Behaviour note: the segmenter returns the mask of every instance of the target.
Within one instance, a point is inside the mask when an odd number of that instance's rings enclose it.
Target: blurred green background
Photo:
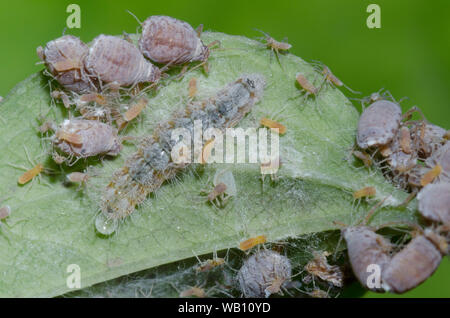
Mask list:
[[[450,130],[450,18],[450,1],[446,0],[389,0],[366,1],[362,0],[312,0],[308,1],[234,0],[219,1],[207,0],[119,1],[93,0],[51,0],[29,1],[22,0],[8,1],[2,0],[0,6],[0,36],[2,43],[0,53],[0,95],[5,97],[13,86],[31,74],[41,69],[42,65],[37,65],[36,47],[60,36],[65,28],[67,16],[66,7],[73,2],[81,6],[81,29],[68,29],[66,33],[80,36],[82,40],[89,41],[101,33],[111,34],[132,33],[136,31],[137,21],[125,11],[129,10],[142,20],[151,15],[159,14],[168,15],[187,21],[195,27],[203,22],[206,30],[210,30],[247,36],[253,38],[261,36],[254,28],[264,30],[277,39],[287,38],[293,46],[291,52],[309,61],[319,60],[329,65],[333,72],[350,87],[367,95],[384,87],[398,99],[406,95],[410,99],[402,103],[404,110],[416,104],[423,110],[428,120]],[[450,263],[447,256],[434,276],[418,288],[400,297],[450,297]],[[366,22],[368,15],[366,8],[371,2],[381,6],[381,29],[368,29]],[[393,297],[393,295],[366,293],[365,297]]]

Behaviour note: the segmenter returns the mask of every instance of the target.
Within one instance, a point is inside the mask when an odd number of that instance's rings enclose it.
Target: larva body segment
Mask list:
[[[355,227],[349,227],[343,230],[343,235],[347,245],[349,258],[353,271],[355,275],[362,285],[368,288],[367,283],[367,279],[371,273],[367,271],[369,265],[374,264],[379,266],[382,274],[384,269],[390,261],[389,251],[391,250],[391,244],[382,236],[376,233],[368,227],[364,226],[357,226]]]
[[[70,35],[66,35],[51,41],[46,44],[45,48],[38,47],[37,51],[38,55],[45,63],[49,71],[62,86],[68,90],[80,93],[91,91],[91,85],[84,72],[83,60],[88,52],[88,46],[75,36]]]
[[[121,143],[117,134],[117,129],[109,125],[93,120],[73,119],[75,120],[65,120],[56,131],[53,137],[53,144],[63,152],[77,158],[85,158],[98,155],[109,155],[114,156],[118,154],[122,147]],[[64,138],[60,138],[61,135],[79,136],[78,137],[76,142],[71,142],[71,139]]]
[[[402,115],[400,107],[396,104],[392,102],[384,100],[380,100],[373,103],[367,108],[363,112],[358,123],[357,142],[360,148],[365,149],[374,146],[379,146],[388,144],[394,137],[398,130]]]
[[[415,237],[406,247],[396,254],[393,257],[390,263],[382,272],[383,281],[389,291],[396,293],[403,293],[417,286],[426,280],[430,276],[431,276],[440,264],[442,257],[441,253],[436,246],[423,235]]]
[[[450,224],[450,183],[439,183],[435,184],[429,184],[420,191],[418,195],[418,207],[419,211],[424,217],[433,221],[440,222],[446,224]]]
[[[281,287],[285,282],[290,280],[292,271],[291,263],[288,258],[274,251],[268,250],[262,250],[248,258],[238,272],[238,280],[241,290],[245,297],[259,297],[257,298],[267,297],[274,293],[277,293],[281,291]]]
[[[137,83],[156,82],[160,79],[160,72],[158,68],[153,65],[143,57],[138,48],[131,43],[123,39],[114,36],[102,35],[97,36],[93,41],[85,60],[85,65],[86,69],[91,76],[100,80],[106,83],[114,83],[120,86],[129,86]]]
[[[115,172],[102,197],[100,210],[111,218],[123,218],[132,213],[138,205],[144,201],[148,194],[158,189],[164,181],[172,178],[181,170],[191,163],[193,158],[198,158],[199,154],[195,154],[189,158],[188,162],[178,162],[173,160],[172,153],[177,153],[174,147],[177,143],[171,137],[175,129],[182,129],[192,132],[196,122],[201,121],[203,131],[210,128],[224,129],[235,125],[250,111],[252,106],[261,99],[265,83],[263,76],[258,74],[249,75],[243,75],[237,80],[229,84],[214,97],[202,102],[189,104],[184,110],[177,112],[173,119],[159,125],[152,136],[145,137],[135,153],[126,161],[124,167]],[[192,140],[188,140],[188,145]]]
[[[210,52],[208,47],[204,45],[194,29],[186,22],[167,16],[151,16],[142,23],[142,34],[139,40],[139,47],[142,54],[154,62],[162,64],[169,64],[177,65],[197,61],[207,61]]]

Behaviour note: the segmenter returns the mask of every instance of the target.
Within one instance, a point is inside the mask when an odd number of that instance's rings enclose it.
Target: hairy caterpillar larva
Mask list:
[[[186,129],[193,132],[195,122],[201,120],[203,131],[210,128],[224,129],[236,125],[251,109],[253,105],[261,99],[265,84],[263,76],[259,74],[243,75],[235,81],[229,84],[212,98],[199,102],[189,103],[187,107],[181,111],[176,113],[172,120],[159,125],[152,136],[145,136],[137,151],[128,158],[123,167],[114,173],[101,198],[100,209],[104,216],[115,219],[123,218],[132,213],[138,205],[144,201],[148,194],[158,189],[163,182],[175,176],[177,172],[190,164],[185,162],[177,163],[173,161],[171,155],[176,141],[171,139],[175,129]]]

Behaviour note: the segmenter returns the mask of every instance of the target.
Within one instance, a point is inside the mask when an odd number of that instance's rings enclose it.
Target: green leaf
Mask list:
[[[2,224],[0,240],[0,296],[56,296],[70,291],[66,283],[68,264],[78,264],[81,269],[81,286],[85,287],[123,275],[211,252],[236,247],[240,241],[256,235],[265,234],[270,242],[306,234],[336,229],[335,220],[349,224],[359,219],[375,201],[390,195],[387,206],[376,214],[373,223],[414,219],[415,205],[406,210],[394,208],[406,198],[406,193],[396,189],[375,168],[370,171],[357,164],[350,154],[354,141],[359,113],[338,89],[326,86],[316,99],[299,97],[300,91],[295,82],[296,72],[302,72],[319,86],[323,78],[310,65],[296,56],[280,54],[279,61],[260,43],[243,37],[214,33],[204,33],[203,38],[206,43],[219,39],[223,47],[213,51],[210,58],[210,72],[207,76],[199,70],[191,71],[180,81],[173,81],[160,88],[138,121],[125,131],[126,135],[139,136],[150,134],[160,121],[169,119],[173,111],[185,107],[188,83],[191,77],[198,77],[198,99],[207,98],[244,73],[258,72],[264,75],[268,83],[263,99],[238,126],[243,127],[257,127],[261,117],[276,119],[287,127],[287,133],[280,137],[282,163],[278,181],[262,183],[258,165],[245,164],[229,166],[236,179],[238,194],[224,209],[217,209],[206,203],[200,192],[221,165],[211,165],[189,169],[175,180],[166,184],[147,200],[119,229],[118,233],[108,238],[99,236],[93,227],[101,194],[111,175],[137,147],[128,143],[117,158],[82,162],[71,168],[65,166],[61,169],[52,162],[49,142],[40,136],[36,119],[41,115],[60,123],[68,115],[61,105],[53,105],[49,96],[48,79],[40,74],[33,75],[18,85],[0,106],[0,200],[11,207],[12,215]],[[33,167],[26,159],[25,146],[31,158],[60,173],[45,175],[22,187],[16,184],[22,170],[8,164]],[[86,188],[78,191],[76,186],[68,187],[63,184],[64,174],[92,164],[98,176],[91,178]],[[353,202],[352,192],[365,186],[375,186],[378,195],[368,204]]]

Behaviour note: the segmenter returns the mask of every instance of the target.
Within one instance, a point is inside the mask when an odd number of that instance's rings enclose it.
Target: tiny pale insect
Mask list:
[[[63,103],[64,107],[67,109],[69,109],[71,105],[71,102],[68,95],[62,91],[60,90],[53,90],[51,93],[51,97],[55,99],[60,99]]]
[[[305,265],[305,270],[312,275],[318,277],[323,280],[332,284],[337,287],[342,287],[343,285],[344,274],[340,267],[336,265],[330,265],[327,260],[327,256],[331,254],[327,252],[314,252],[314,258]]]
[[[324,79],[323,83],[321,87],[322,87],[324,83],[331,84],[338,87],[344,87],[348,90],[354,94],[359,94],[361,93],[353,90],[342,82],[337,76],[333,74],[328,66],[324,65],[322,67],[322,74],[324,75]],[[319,91],[321,90],[320,88]]]
[[[307,97],[310,95],[316,96],[318,93],[318,88],[317,88],[301,73],[297,73],[296,76],[296,80],[301,87],[302,89],[306,91],[305,97]]]
[[[204,272],[208,271],[225,263],[225,260],[222,258],[213,258],[215,259],[210,259],[206,261],[201,263],[200,265],[196,267],[196,272]]]
[[[411,146],[411,136],[410,131],[407,126],[402,126],[399,131],[400,138],[399,139],[400,147],[404,153],[409,154],[411,154],[412,151]]]
[[[189,80],[188,89],[188,94],[189,98],[194,98],[197,93],[197,80],[196,78],[192,78]]]
[[[147,105],[148,103],[148,99],[145,98],[141,98],[140,100],[129,109],[126,111],[123,117],[126,122],[129,122],[138,116],[144,109]]]
[[[256,30],[260,32],[265,36],[261,39],[265,41],[265,46],[271,50],[271,52],[275,53],[275,54],[278,60],[279,58],[279,53],[287,51],[292,48],[292,45],[286,42],[280,42],[276,40],[268,34],[260,30]]]
[[[260,124],[275,131],[281,135],[286,133],[286,126],[285,126],[278,122],[268,118],[263,118],[260,120]]]
[[[6,218],[11,214],[11,210],[10,206],[7,205],[5,206],[0,207],[0,220],[2,220]]]
[[[208,201],[215,205],[219,207],[223,207],[226,201],[227,196],[226,198],[225,194],[227,189],[227,186],[223,183],[218,183],[213,189],[207,196]]]
[[[69,174],[66,177],[69,182],[79,183],[82,184],[86,184],[89,178],[90,178],[88,174],[80,172],[73,172]]]
[[[102,95],[97,93],[87,93],[89,94],[84,94],[80,96],[80,101],[86,103],[94,102],[100,105],[105,105],[107,102],[106,97]]]
[[[376,194],[376,190],[374,187],[370,186],[369,187],[365,187],[354,192],[353,194],[353,198],[355,199],[359,199],[364,197],[368,197],[375,196]]]
[[[370,168],[372,166],[373,162],[372,157],[371,159],[370,155],[363,151],[354,150],[352,153],[355,157],[361,160],[366,168]]]
[[[191,297],[194,296],[198,298],[204,298],[206,297],[206,293],[204,289],[199,287],[192,287],[190,288],[185,290],[181,292],[180,292],[179,296],[183,298],[187,297]]]

